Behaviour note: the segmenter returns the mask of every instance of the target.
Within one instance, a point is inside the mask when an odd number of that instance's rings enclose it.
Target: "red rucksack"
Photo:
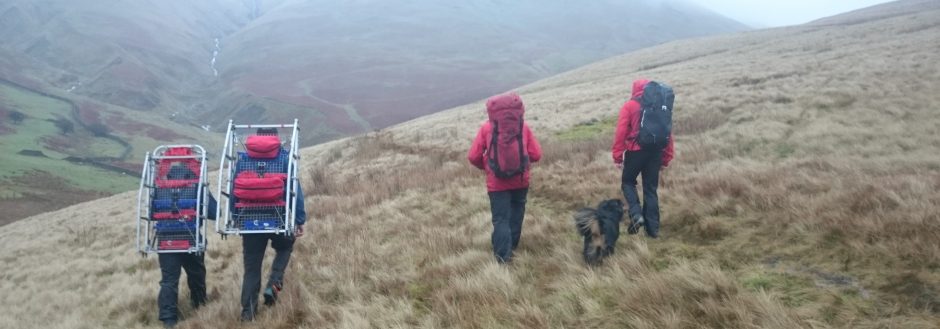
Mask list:
[[[245,147],[249,156],[253,158],[264,159],[268,159],[276,157],[280,149],[281,143],[279,137],[275,135],[251,135],[246,138]]]
[[[487,102],[487,111],[492,128],[491,139],[487,152],[488,166],[495,175],[500,178],[509,178],[521,174],[527,169],[529,160],[523,142],[524,105],[519,95],[512,92],[491,97]]]

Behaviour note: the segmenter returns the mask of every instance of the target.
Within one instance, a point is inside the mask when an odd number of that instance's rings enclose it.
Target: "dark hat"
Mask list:
[[[279,131],[275,128],[258,128],[256,132],[257,135],[272,135],[277,136]]]

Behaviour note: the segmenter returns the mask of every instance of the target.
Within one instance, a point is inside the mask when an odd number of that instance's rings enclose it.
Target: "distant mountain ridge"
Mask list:
[[[600,59],[677,38],[740,30],[746,27],[697,7],[679,2],[608,0],[574,4],[563,1],[393,1],[207,0],[192,1],[9,0],[0,2],[0,96],[0,152],[0,187],[11,192],[0,197],[0,204],[12,210],[0,215],[0,224],[34,214],[131,188],[136,177],[88,167],[138,171],[144,154],[158,144],[198,143],[217,153],[218,135],[228,121],[277,123],[300,118],[305,145],[370,131],[478,99]],[[18,112],[28,115],[22,126],[5,122],[6,116]],[[51,155],[44,158],[23,156],[36,152]],[[73,127],[74,133],[58,130],[57,125]],[[66,159],[96,158],[94,163]],[[78,169],[83,175],[66,175]]]
[[[0,5],[0,33],[9,36],[0,41],[0,55],[11,59],[0,61],[0,73],[12,72],[70,92],[131,109],[181,115],[196,124],[218,127],[231,117],[241,121],[281,121],[300,117],[307,128],[307,144],[375,129],[457,105],[613,55],[675,39],[747,29],[743,25],[700,8],[677,1],[591,1],[575,5],[564,1],[464,1],[452,3],[428,0],[400,2],[378,1],[225,0],[132,2],[10,0]]]
[[[919,12],[929,11],[935,9],[940,9],[940,1],[932,0],[905,0],[901,1],[894,1],[860,9],[841,14],[823,18],[811,22],[806,25],[848,25],[861,23],[869,21],[893,17],[900,15]]]

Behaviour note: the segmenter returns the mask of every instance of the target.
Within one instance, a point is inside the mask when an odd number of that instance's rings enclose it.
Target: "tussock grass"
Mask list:
[[[928,64],[940,60],[931,45],[939,31],[933,26],[896,38],[896,32],[940,20],[937,10],[847,26],[779,29],[667,44],[592,65],[519,89],[527,104],[529,123],[544,146],[544,159],[535,165],[522,241],[512,266],[498,267],[490,253],[490,216],[483,175],[464,162],[466,148],[485,114],[478,102],[361,137],[337,141],[304,150],[303,181],[312,218],[306,235],[297,245],[287,275],[283,303],[263,310],[255,324],[238,324],[241,259],[240,240],[212,238],[207,259],[211,303],[196,312],[183,305],[183,328],[338,328],[393,327],[532,328],[555,327],[646,328],[937,328],[940,293],[940,217],[940,135],[936,134],[938,99],[939,71]],[[132,195],[126,194],[19,221],[0,229],[3,262],[0,327],[134,328],[155,326],[158,271],[153,258],[143,259],[130,253]],[[631,80],[639,75],[671,82],[681,97],[677,112],[677,158],[662,175],[663,239],[652,241],[623,234],[615,255],[598,268],[587,268],[580,259],[581,241],[570,221],[574,210],[620,195],[619,177],[608,152],[612,137],[602,131],[578,131],[578,138],[563,138],[576,123],[614,116],[625,98]]]

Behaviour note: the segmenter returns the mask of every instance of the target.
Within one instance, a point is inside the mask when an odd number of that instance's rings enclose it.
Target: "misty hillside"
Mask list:
[[[214,0],[181,1],[12,0],[0,2],[0,137],[9,140],[0,149],[0,187],[9,191],[0,195],[0,204],[11,210],[0,214],[0,224],[132,188],[144,153],[159,144],[195,143],[213,145],[230,118],[240,122],[288,122],[300,117],[306,145],[373,130],[472,101],[585,64],[631,50],[675,39],[746,29],[742,25],[694,6],[674,1],[598,1],[579,5],[529,0],[504,3],[482,0],[450,4],[427,0],[398,3],[375,1]],[[6,117],[25,112],[29,117],[20,124]],[[101,185],[100,177],[107,177],[115,182]],[[56,127],[76,127],[74,134]],[[82,175],[62,175],[75,170]]]
[[[157,111],[165,115],[177,113],[195,123],[221,127],[228,119],[276,121],[300,117],[307,128],[306,142],[316,142],[368,131],[485,97],[490,94],[630,50],[680,38],[741,30],[745,26],[691,5],[653,0],[636,2],[603,0],[573,7],[561,1],[516,1],[504,3],[483,0],[450,4],[427,0],[396,3],[381,1],[281,1],[237,0],[125,2],[12,0],[0,4],[0,33],[11,36],[0,41],[4,59],[0,63],[0,74],[39,82],[130,109]]]
[[[140,112],[34,84],[22,84],[0,77],[0,191],[0,225],[32,215],[130,190],[139,183],[139,173],[145,152],[163,144],[183,144],[198,143],[217,150],[218,136],[195,126],[179,124],[170,117],[149,112]]]
[[[15,1],[0,3],[0,32],[7,36],[0,43],[5,58],[3,76],[10,80],[33,80],[109,103],[137,110],[160,110],[164,112],[186,110],[181,95],[193,97],[205,92],[213,74],[209,65],[215,38],[233,32],[250,20],[250,10],[241,0],[129,2],[71,1]]]
[[[938,109],[940,101],[940,10],[931,3],[910,0],[879,7],[890,14],[862,21],[847,15],[830,24],[795,26],[671,42],[598,62],[518,88],[527,105],[526,119],[543,146],[544,158],[534,167],[521,243],[511,267],[496,266],[490,251],[491,218],[482,175],[465,162],[466,149],[485,115],[482,102],[472,103],[377,131],[304,149],[302,178],[309,215],[307,234],[296,245],[279,306],[263,309],[255,323],[238,324],[242,241],[212,236],[206,257],[210,303],[196,312],[183,306],[182,328],[369,328],[374,327],[487,328],[938,328],[940,311],[940,142]],[[141,258],[132,251],[135,193],[127,193],[31,217],[0,228],[3,270],[0,274],[0,328],[156,328],[156,297],[159,275],[155,257]],[[617,253],[597,269],[586,268],[580,258],[581,241],[570,219],[576,209],[619,196],[619,176],[609,156],[613,121],[634,79],[642,77],[670,82],[676,90],[676,158],[661,180],[662,229],[660,241],[622,234]]]
[[[465,1],[454,3],[427,0],[402,2],[374,1],[297,1],[286,2],[227,38],[221,65],[222,80],[236,92],[276,100],[284,107],[312,109],[325,116],[308,119],[311,124],[325,120],[327,126],[344,134],[369,131],[483,98],[496,92],[517,86],[604,58],[667,41],[696,36],[743,30],[743,25],[687,4],[661,1],[591,1],[575,5],[565,1]],[[230,113],[236,117],[257,114],[249,109]],[[264,115],[280,116],[276,112]],[[236,104],[228,108],[240,109]]]
[[[195,2],[167,1],[148,2],[149,10],[142,10],[141,2],[59,1],[2,1],[0,7],[0,87],[0,187],[5,191],[0,194],[0,225],[31,215],[129,190],[136,186],[144,153],[161,144],[200,143],[215,152],[220,139],[217,133],[206,132],[201,122],[183,118],[187,108],[184,100],[174,96],[183,90],[198,98],[212,80],[208,79],[211,37],[238,28],[238,18],[249,14],[220,10],[241,2],[199,1]]]
[[[219,144],[218,134],[230,118],[240,122],[289,122],[300,117],[306,145],[373,130],[462,104],[603,58],[669,40],[746,29],[742,25],[691,5],[673,1],[601,1],[574,6],[560,2],[518,1],[503,3],[482,0],[449,4],[427,0],[398,3],[379,1],[208,0],[180,1],[11,0],[0,2],[0,81],[0,137],[8,140],[0,149],[0,187],[9,191],[0,195],[0,205],[11,210],[0,214],[0,224],[132,188],[144,153],[159,144],[197,143],[208,146]],[[23,112],[26,121],[8,120]],[[80,175],[62,175],[75,169]],[[102,176],[113,182],[103,185]]]
[[[940,8],[940,2],[933,0],[908,0],[899,2],[891,2],[860,9],[846,13],[817,20],[809,23],[808,25],[851,25],[894,16],[901,14],[936,9]]]

